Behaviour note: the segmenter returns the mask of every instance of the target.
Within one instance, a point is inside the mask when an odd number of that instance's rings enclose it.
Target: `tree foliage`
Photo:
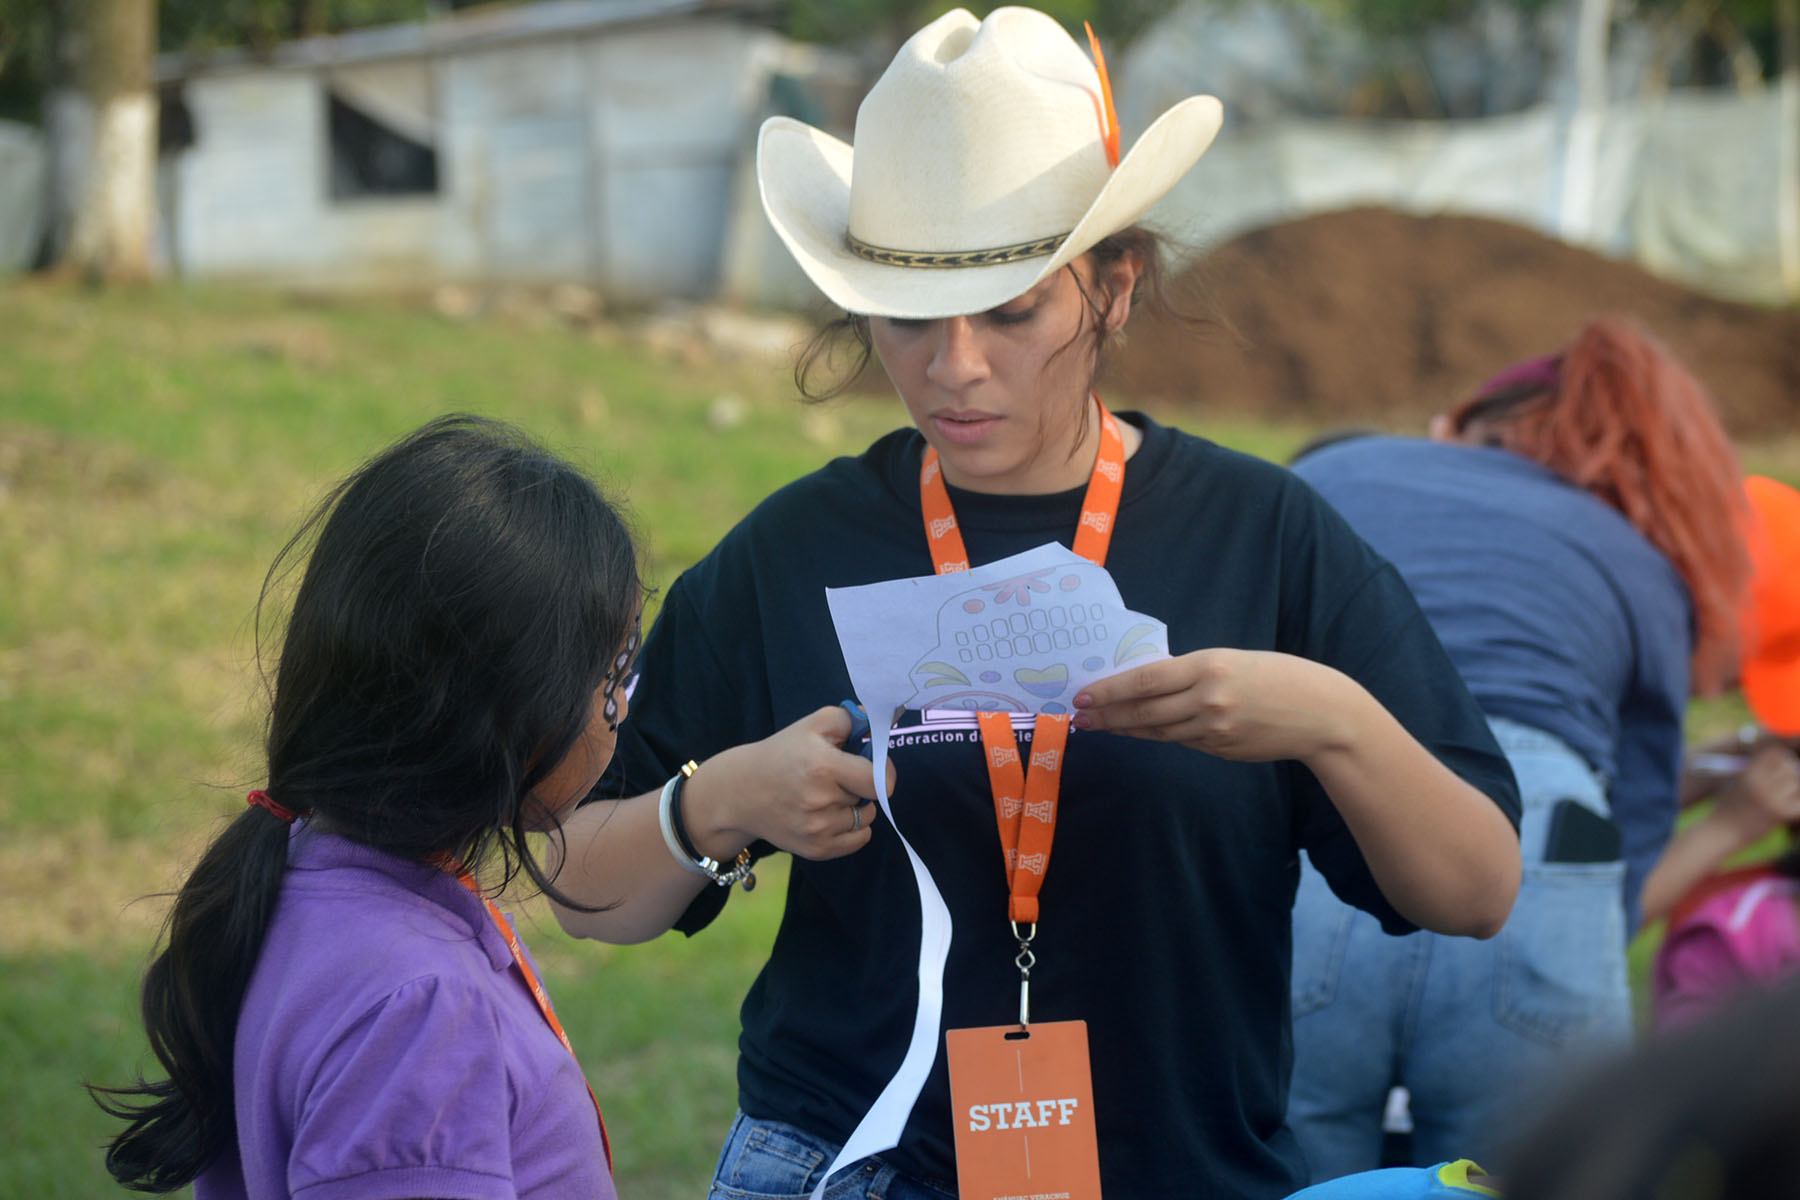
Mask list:
[[[0,0],[0,116],[35,121],[45,80],[49,77],[51,24],[48,5],[41,0]]]
[[[1468,22],[1483,6],[1483,0],[1302,0],[1312,7],[1348,24],[1378,36],[1407,36],[1422,33],[1434,28]],[[1529,13],[1535,13],[1553,5],[1558,0],[1507,0],[1508,6]]]
[[[1735,82],[1740,88],[1777,72],[1779,13],[1800,0],[1614,0],[1614,21],[1641,24],[1650,30],[1668,61],[1685,60],[1690,78],[1710,83]],[[781,0],[777,5],[781,29],[801,41],[865,45],[876,58],[885,59],[915,30],[957,5],[956,0]],[[1305,5],[1333,20],[1392,44],[1400,54],[1435,30],[1473,23],[1485,7],[1506,7],[1534,19],[1571,0],[1197,0],[1218,7],[1264,3]],[[1090,21],[1108,49],[1122,49],[1183,0],[1036,0],[1035,4],[1079,35],[1083,21]],[[965,4],[979,16],[991,10],[995,4]]]
[[[339,32],[359,27],[424,19],[434,6],[427,0],[162,0],[163,49],[201,51],[227,46],[245,46],[263,50],[289,39]]]
[[[1742,90],[1760,85],[1764,79],[1777,73],[1781,66],[1780,31],[1784,7],[1792,15],[1795,0],[1632,0],[1628,11],[1649,26],[1669,58],[1684,53],[1698,60],[1707,74],[1730,78]]]
[[[158,0],[159,49],[200,53],[238,45],[265,52],[284,40],[420,18],[480,0]],[[1669,44],[1671,52],[1717,63],[1711,75],[1734,78],[1742,87],[1751,73],[1774,74],[1779,14],[1785,0],[1615,0],[1616,19],[1646,23]],[[926,22],[956,6],[956,0],[770,0],[781,30],[802,41],[865,45],[883,59]],[[49,6],[44,0],[0,0],[0,116],[36,122],[51,73]],[[1501,4],[1536,15],[1561,0],[1267,0],[1306,5],[1369,33],[1404,41],[1432,29],[1468,21],[1485,4]],[[1108,50],[1120,51],[1182,0],[1036,0],[1036,4],[1078,35],[1083,21],[1090,21]],[[1218,5],[1258,3],[1266,0],[1201,0]],[[980,16],[997,5],[967,4]]]
[[[1776,73],[1779,12],[1794,0],[1613,0],[1613,21],[1638,23],[1648,28],[1669,58],[1686,57],[1699,63],[1701,77],[1729,74],[1741,88],[1751,79]],[[1484,6],[1500,4],[1534,17],[1569,0],[1297,0],[1325,14],[1374,35],[1404,41],[1434,29],[1471,21]],[[1720,65],[1718,70],[1706,69],[1715,61]]]
[[[780,6],[780,26],[785,33],[799,40],[835,44],[856,43],[871,44],[887,55],[925,24],[953,8],[964,7],[983,17],[999,4],[958,3],[954,0],[788,0]],[[1084,21],[1090,22],[1106,48],[1122,48],[1144,31],[1156,18],[1178,5],[1179,0],[1026,0],[1079,35]]]
[[[203,52],[238,45],[264,51],[287,39],[380,24],[421,19],[436,9],[461,7],[469,0],[338,0],[159,0],[157,6],[159,50]],[[43,0],[0,0],[0,117],[37,122],[41,116],[43,95],[54,77],[51,38],[52,6]]]

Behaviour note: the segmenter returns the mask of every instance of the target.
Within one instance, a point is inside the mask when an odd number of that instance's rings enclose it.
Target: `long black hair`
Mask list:
[[[435,419],[366,463],[338,485],[281,551],[266,577],[257,609],[259,655],[274,597],[312,546],[293,598],[270,698],[266,791],[276,803],[345,838],[405,858],[475,865],[498,855],[507,881],[520,871],[566,904],[526,846],[526,832],[539,804],[530,793],[564,758],[588,724],[595,693],[633,627],[643,596],[632,537],[620,516],[588,479],[508,426],[471,416]],[[290,826],[261,807],[247,807],[216,837],[177,895],[165,928],[166,944],[147,970],[142,989],[142,1020],[167,1080],[91,1090],[104,1110],[129,1122],[107,1150],[107,1169],[125,1186],[158,1193],[184,1186],[221,1154],[234,1139],[233,1044],[239,1011],[279,895],[287,860]]]

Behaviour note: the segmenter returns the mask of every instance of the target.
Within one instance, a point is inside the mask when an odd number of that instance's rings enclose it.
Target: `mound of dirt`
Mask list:
[[[1755,437],[1800,428],[1800,310],[1770,309],[1718,299],[1504,221],[1458,216],[1417,217],[1385,209],[1356,209],[1315,216],[1245,233],[1215,248],[1176,282],[1198,287],[1201,296],[1237,333],[1199,331],[1140,312],[1109,371],[1109,386],[1125,395],[1335,424],[1368,424],[1413,432],[1431,414],[1507,363],[1564,345],[1587,316],[1605,312],[1633,314],[1659,337],[1710,388],[1727,427],[1736,436]]]

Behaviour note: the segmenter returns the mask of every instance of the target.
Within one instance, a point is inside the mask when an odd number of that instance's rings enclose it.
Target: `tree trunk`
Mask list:
[[[155,193],[157,100],[151,77],[155,45],[156,11],[154,0],[58,0],[56,29],[58,78],[53,87],[47,130],[52,149],[49,265],[97,282],[139,282],[151,278],[155,217]]]
[[[328,8],[326,0],[294,0],[290,30],[292,36],[298,38],[312,37],[328,32]]]
[[[1576,97],[1565,135],[1559,208],[1559,231],[1564,240],[1580,245],[1592,241],[1601,129],[1605,119],[1608,96],[1608,45],[1611,22],[1611,0],[1579,0],[1576,17],[1575,58]]]
[[[1778,136],[1777,218],[1779,263],[1785,292],[1790,299],[1800,299],[1800,0],[1777,0],[1776,13],[1779,33]]]
[[[1643,96],[1661,99],[1668,93],[1675,61],[1679,56],[1691,53],[1694,41],[1719,15],[1719,0],[1684,0],[1676,10],[1659,17],[1653,12],[1645,14],[1645,21],[1651,33],[1653,49],[1643,88]]]
[[[1715,13],[1707,28],[1726,56],[1736,90],[1740,96],[1762,95],[1765,91],[1763,63],[1759,54],[1736,21],[1722,10]]]

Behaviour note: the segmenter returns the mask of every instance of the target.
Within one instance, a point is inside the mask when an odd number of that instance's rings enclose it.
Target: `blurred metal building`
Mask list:
[[[851,57],[787,40],[760,21],[756,9],[733,0],[550,0],[546,3],[470,10],[431,20],[286,43],[265,56],[234,50],[200,59],[166,55],[158,64],[166,127],[182,126],[185,135],[164,149],[159,184],[164,264],[173,274],[337,287],[409,287],[446,282],[583,283],[626,303],[731,294],[751,303],[784,303],[804,296],[784,274],[760,211],[739,215],[755,198],[752,158],[757,125],[768,114],[785,111],[835,128],[846,126],[860,81]]]

